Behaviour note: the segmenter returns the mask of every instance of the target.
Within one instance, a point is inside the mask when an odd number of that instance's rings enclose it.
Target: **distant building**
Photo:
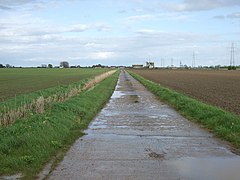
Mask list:
[[[133,65],[132,64],[132,68],[137,69],[143,68],[143,65],[137,64]]]
[[[153,67],[154,69],[154,62],[152,62],[148,61],[147,63],[146,61],[146,68],[152,69]]]

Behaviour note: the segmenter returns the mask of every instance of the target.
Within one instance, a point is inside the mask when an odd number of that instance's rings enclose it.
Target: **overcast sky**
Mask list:
[[[96,64],[113,65],[122,65],[143,64],[146,60],[151,60],[155,62],[157,66],[161,66],[161,58],[164,59],[164,66],[170,66],[172,57],[174,66],[179,66],[180,60],[183,64],[192,65],[193,51],[196,55],[196,66],[201,65],[229,65],[231,43],[234,42],[235,46],[235,63],[240,66],[240,0],[0,0],[0,63],[3,64],[7,63],[16,66],[36,66],[51,63],[58,66],[60,61],[64,60],[68,61],[71,65],[79,65],[84,66]]]

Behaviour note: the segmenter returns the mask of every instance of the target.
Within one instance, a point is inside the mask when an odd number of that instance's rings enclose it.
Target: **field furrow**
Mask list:
[[[203,70],[133,70],[133,72],[137,73],[145,78],[157,83],[159,83],[164,86],[170,88],[187,95],[204,102],[224,109],[228,111],[233,112],[240,115],[240,71],[225,71]]]

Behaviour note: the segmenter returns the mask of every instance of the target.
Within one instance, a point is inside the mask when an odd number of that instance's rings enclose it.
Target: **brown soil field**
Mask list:
[[[160,84],[165,87],[176,90],[176,91],[187,95],[206,103],[211,104],[229,111],[234,113],[240,115],[240,71],[208,70],[131,70],[134,72],[144,77],[145,78]]]

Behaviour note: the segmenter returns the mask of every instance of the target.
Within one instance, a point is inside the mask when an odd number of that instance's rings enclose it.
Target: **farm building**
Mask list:
[[[131,68],[138,69],[143,68],[143,65],[136,64],[131,66],[133,67]]]
[[[154,69],[154,62],[152,62],[148,61],[147,63],[146,61],[146,68],[152,69],[153,67]]]

